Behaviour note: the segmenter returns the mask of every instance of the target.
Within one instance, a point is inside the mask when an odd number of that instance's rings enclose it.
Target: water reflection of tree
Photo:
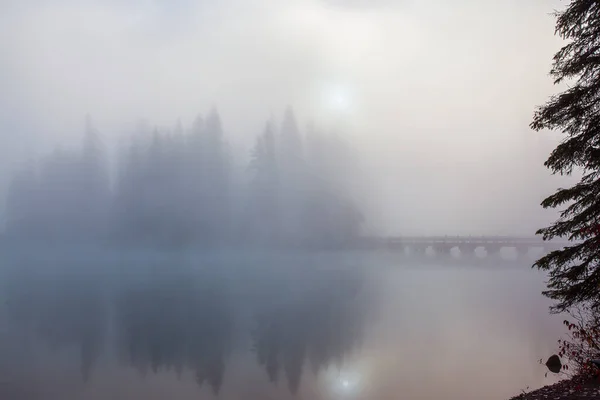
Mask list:
[[[70,266],[61,266],[58,270],[24,269],[11,276],[7,288],[8,313],[11,321],[21,328],[27,333],[31,332],[55,349],[62,349],[74,346],[79,350],[81,372],[84,380],[89,378],[94,363],[102,351],[107,317],[104,293],[105,286],[96,274],[81,271]]]
[[[283,374],[290,390],[295,393],[300,385],[304,364],[309,363],[315,374],[332,363],[341,364],[344,358],[358,344],[365,314],[365,300],[362,296],[362,276],[350,270],[319,269],[305,266],[248,269],[187,267],[180,265],[165,265],[160,268],[131,264],[123,270],[109,263],[104,267],[79,265],[64,267],[41,265],[16,268],[7,280],[9,313],[12,322],[25,334],[33,333],[45,343],[59,349],[77,346],[83,378],[88,380],[94,363],[102,352],[112,353],[113,348],[123,364],[136,368],[143,374],[148,372],[175,371],[179,376],[184,371],[191,370],[200,386],[206,382],[216,394],[223,382],[227,356],[236,343],[245,344],[251,329],[251,338],[258,361],[274,383]],[[250,314],[254,316],[251,327],[247,318]],[[246,345],[234,347],[247,349]]]
[[[123,360],[135,366],[143,374],[150,368],[156,373],[160,370],[175,370],[179,376],[184,368],[192,370],[198,383],[207,382],[216,394],[222,385],[225,366],[225,358],[230,347],[230,340],[233,326],[230,302],[224,283],[219,279],[210,278],[206,276],[167,272],[158,274],[147,281],[138,283],[124,289],[116,303],[116,324],[118,332],[118,347]]]
[[[291,279],[279,289],[279,300],[258,310],[256,317],[256,327],[253,333],[253,343],[259,364],[264,367],[271,381],[276,382],[283,369],[290,390],[295,393],[299,387],[304,365],[308,360],[315,374],[332,363],[341,364],[344,358],[359,342],[365,308],[359,296],[361,285],[360,277],[347,271],[331,271],[319,273],[311,279]]]

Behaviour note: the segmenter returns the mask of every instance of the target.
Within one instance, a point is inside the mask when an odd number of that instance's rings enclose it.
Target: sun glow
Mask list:
[[[326,380],[328,383],[329,389],[337,398],[344,399],[348,399],[359,393],[361,386],[361,376],[355,371],[344,371],[329,369]]]
[[[337,394],[347,396],[354,394],[358,391],[359,387],[359,376],[343,375],[338,378],[334,389]]]
[[[323,96],[325,101],[325,105],[328,111],[338,113],[345,113],[350,112],[353,104],[353,98],[352,94],[350,90],[347,86],[341,85],[330,85],[325,88]]]

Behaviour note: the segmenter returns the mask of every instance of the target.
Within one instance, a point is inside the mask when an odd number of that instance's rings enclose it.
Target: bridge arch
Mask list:
[[[463,243],[459,245],[459,248],[461,256],[462,257],[468,257],[475,256],[475,250],[479,247],[481,247],[481,245],[476,243]]]
[[[495,256],[500,254],[501,249],[505,247],[505,243],[487,243],[482,246],[483,247],[484,247],[486,251],[488,257],[491,256]]]
[[[518,244],[514,246],[517,256],[521,258],[526,257],[530,254],[531,248],[531,246],[526,244],[524,245],[522,245]]]
[[[442,243],[436,243],[432,246],[434,251],[435,251],[436,255],[440,255],[442,254],[447,255],[451,255],[451,250],[456,247],[457,247],[457,244],[451,242],[449,243],[440,242]]]

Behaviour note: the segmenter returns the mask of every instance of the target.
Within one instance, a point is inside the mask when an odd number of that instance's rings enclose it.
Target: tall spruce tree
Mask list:
[[[544,209],[565,206],[555,224],[537,231],[547,240],[557,237],[569,238],[573,244],[560,250],[552,252],[538,260],[533,266],[549,272],[548,288],[543,294],[556,301],[551,310],[561,312],[579,303],[591,303],[596,306],[600,305],[600,209],[600,2],[596,0],[572,0],[564,11],[557,13],[556,34],[569,42],[555,54],[551,73],[556,83],[569,82],[568,89],[550,98],[548,102],[536,110],[531,127],[537,131],[544,129],[562,130],[566,137],[552,152],[545,164],[554,174],[569,175],[574,171],[583,173],[581,180],[571,188],[561,188],[542,202]]]

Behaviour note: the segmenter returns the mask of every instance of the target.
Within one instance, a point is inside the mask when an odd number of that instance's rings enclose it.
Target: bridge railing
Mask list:
[[[381,238],[373,237],[365,237],[363,242],[398,244],[420,244],[429,243],[433,244],[438,243],[449,244],[453,243],[460,244],[504,244],[508,246],[513,245],[528,245],[533,246],[556,245],[571,245],[575,243],[564,240],[557,240],[545,241],[538,237],[485,236],[396,236],[392,237]]]

